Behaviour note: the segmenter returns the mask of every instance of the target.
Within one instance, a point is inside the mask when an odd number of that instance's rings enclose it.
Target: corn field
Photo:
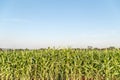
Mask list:
[[[53,49],[35,50],[15,50],[9,51],[11,50],[6,50],[0,51],[0,80],[120,80],[120,50],[118,49],[107,50],[109,49],[102,50],[88,49],[73,49],[67,48],[69,49]]]

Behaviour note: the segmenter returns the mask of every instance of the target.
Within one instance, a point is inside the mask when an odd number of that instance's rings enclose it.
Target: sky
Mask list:
[[[120,47],[120,35],[119,37],[120,31],[120,0],[0,0],[0,47],[3,48],[35,48],[54,47],[52,46],[59,47],[74,47],[83,48],[88,46],[99,47],[107,47],[111,46]]]

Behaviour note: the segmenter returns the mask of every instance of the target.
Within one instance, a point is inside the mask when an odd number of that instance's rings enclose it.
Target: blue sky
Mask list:
[[[5,48],[38,48],[51,46],[62,47],[85,47],[89,46],[98,47],[104,47],[113,46],[120,47],[120,36],[119,38],[120,30],[120,0],[0,0],[0,47]]]

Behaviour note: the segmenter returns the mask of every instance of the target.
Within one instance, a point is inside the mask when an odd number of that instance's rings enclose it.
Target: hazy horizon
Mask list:
[[[120,30],[120,4],[119,6],[120,1],[118,0],[66,0],[17,0],[1,0],[0,3],[0,47],[3,48],[39,48],[54,47],[52,46],[59,47],[76,47],[85,48],[88,46],[99,47],[97,48],[107,47],[111,46],[120,47],[120,36],[119,38]]]

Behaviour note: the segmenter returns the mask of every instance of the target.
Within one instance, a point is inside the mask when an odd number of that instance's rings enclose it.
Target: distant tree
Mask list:
[[[27,48],[24,50],[29,51],[29,49]]]
[[[88,46],[88,49],[93,49],[93,47],[92,46]]]
[[[50,49],[50,47],[47,48]]]
[[[110,46],[109,49],[115,49],[115,47],[114,46]]]
[[[2,51],[2,48],[0,48],[0,51]]]
[[[99,50],[99,48],[94,48],[95,50]]]
[[[7,49],[7,51],[15,51],[12,49]]]

